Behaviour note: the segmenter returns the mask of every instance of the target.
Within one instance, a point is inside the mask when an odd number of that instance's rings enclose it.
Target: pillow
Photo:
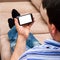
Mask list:
[[[32,4],[39,10],[40,8],[41,0],[31,0]]]

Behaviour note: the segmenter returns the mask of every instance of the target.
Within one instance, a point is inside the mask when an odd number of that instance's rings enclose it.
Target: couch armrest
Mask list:
[[[42,17],[46,24],[47,24],[49,19],[48,18],[46,9],[44,9],[42,4],[41,2],[40,11],[41,17]]]
[[[31,0],[32,4],[40,11],[40,8],[41,0]]]

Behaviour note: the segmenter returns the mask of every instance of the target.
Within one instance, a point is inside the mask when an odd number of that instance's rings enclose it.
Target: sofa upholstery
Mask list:
[[[3,45],[3,41],[7,40],[8,42],[9,40],[8,35],[7,34],[10,29],[8,25],[8,18],[12,17],[11,16],[11,10],[13,9],[17,9],[21,15],[28,14],[28,13],[32,13],[34,18],[34,22],[35,21],[31,28],[31,31],[38,40],[39,42],[43,44],[43,42],[45,39],[52,38],[49,32],[47,25],[43,19],[42,20],[40,10],[41,0],[32,0],[30,1],[16,2],[4,2],[0,3],[0,42],[2,47]],[[8,47],[9,43],[9,42],[6,43]],[[7,47],[7,49],[8,49],[8,48]],[[1,50],[1,49],[0,48],[0,50]]]
[[[41,0],[31,0],[32,4],[40,11],[39,9],[40,9]]]
[[[37,3],[39,2],[39,0],[36,1],[36,0],[31,0],[31,2],[5,2],[5,3],[0,3],[0,6],[1,6],[0,8],[2,9],[0,9],[0,14],[1,15],[0,18],[2,19],[0,21],[2,22],[0,23],[1,25],[0,25],[1,35],[4,35],[7,34],[10,29],[9,29],[9,26],[8,26],[8,18],[11,17],[11,11],[14,8],[17,9],[20,12],[21,15],[28,14],[28,13],[32,13],[33,14],[34,20],[35,21],[32,27],[31,28],[31,32],[35,34],[43,34],[44,35],[44,34],[48,34],[49,33],[48,27],[47,27],[47,24],[45,24],[45,22],[41,19],[40,12],[35,7],[37,7],[37,5],[35,5],[35,1]],[[33,3],[34,5],[31,4]],[[4,28],[1,27],[3,26]],[[41,2],[38,5],[40,4]],[[39,38],[38,38],[39,41]],[[34,6],[36,6],[34,7]],[[31,2],[32,2],[32,3]],[[39,8],[40,9],[40,8]]]
[[[19,1],[17,2],[24,1],[30,1],[28,0],[0,0],[0,2],[16,2]]]

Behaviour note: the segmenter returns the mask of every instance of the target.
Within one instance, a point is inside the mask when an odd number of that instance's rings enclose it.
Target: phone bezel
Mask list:
[[[16,17],[18,18],[18,21],[20,26],[25,25],[27,25],[35,21],[33,21],[33,16],[30,12],[29,14],[27,14],[20,16]],[[27,15],[31,15],[32,22],[29,22],[24,24],[20,24],[19,17],[22,17]]]

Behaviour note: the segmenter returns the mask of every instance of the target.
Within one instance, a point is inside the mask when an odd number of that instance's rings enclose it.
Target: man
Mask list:
[[[43,18],[46,19],[47,19],[48,27],[52,37],[53,37],[52,41],[51,39],[46,40],[44,44],[39,46],[37,46],[25,52],[26,40],[28,38],[30,30],[30,28],[32,24],[28,26],[19,26],[17,19],[15,19],[15,23],[17,31],[18,31],[18,35],[17,42],[14,52],[11,58],[11,60],[18,60],[16,59],[23,60],[60,60],[60,0],[42,0],[42,5],[45,12],[46,18],[44,18],[45,17],[41,14]]]

